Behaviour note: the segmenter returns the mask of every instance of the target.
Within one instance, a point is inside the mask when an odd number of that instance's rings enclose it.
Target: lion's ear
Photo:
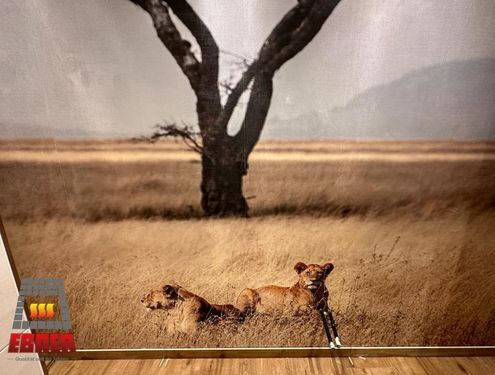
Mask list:
[[[296,274],[299,274],[307,268],[307,265],[305,263],[299,262],[294,266],[294,270],[298,273]]]
[[[327,276],[333,271],[334,267],[335,266],[331,263],[327,263],[322,266],[322,267],[324,270],[325,276]]]
[[[171,285],[167,284],[162,287],[163,292],[170,297],[174,297],[177,296],[177,288]]]

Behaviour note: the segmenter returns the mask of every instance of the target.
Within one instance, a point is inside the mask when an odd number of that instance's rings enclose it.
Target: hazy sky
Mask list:
[[[12,132],[12,127],[30,125],[43,130],[42,135],[49,136],[63,134],[88,135],[134,135],[146,133],[153,124],[164,118],[194,122],[194,98],[187,81],[157,37],[148,15],[126,0],[3,0],[0,27],[0,135]],[[315,111],[325,113],[336,106],[343,106],[366,89],[395,80],[416,69],[451,61],[495,57],[495,0],[343,0],[311,44],[301,53],[282,67],[276,76],[273,103],[268,117],[288,118]],[[190,0],[193,6],[209,26],[222,50],[253,57],[272,27],[295,2],[287,0]],[[222,57],[222,74],[228,74],[228,57]]]

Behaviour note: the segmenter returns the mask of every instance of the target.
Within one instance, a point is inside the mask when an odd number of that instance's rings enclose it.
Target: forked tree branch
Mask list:
[[[199,90],[200,78],[200,64],[198,60],[191,50],[191,43],[182,38],[170,15],[168,6],[160,0],[130,0],[134,3],[142,7],[145,11],[149,13],[151,17],[158,36],[162,42],[169,51],[181,69],[188,79],[194,91]]]
[[[197,104],[198,121],[202,136],[217,139],[218,135],[227,136],[227,126],[242,95],[253,81],[253,88],[251,92],[244,120],[238,133],[234,137],[235,141],[242,143],[244,158],[250,153],[260,136],[270,105],[273,87],[273,75],[287,61],[293,57],[309,44],[341,0],[298,0],[297,4],[280,20],[265,41],[255,60],[251,62],[235,85],[228,84],[229,94],[223,107],[221,106],[218,78],[219,49],[210,31],[186,0],[130,0],[150,14],[159,37],[175,59],[187,77],[198,99]],[[183,39],[170,17],[169,8],[191,32],[201,48],[201,61],[191,52],[191,44]]]
[[[263,70],[267,72],[274,72],[280,68],[284,63],[293,57],[308,45],[320,30],[327,19],[341,0],[308,0],[306,1],[300,1],[300,4],[292,9],[289,13],[293,13],[285,22],[280,24],[275,28],[272,36],[267,39],[267,42],[260,52],[260,59],[263,63]]]
[[[189,30],[192,34],[198,43],[201,51],[200,78],[200,86],[196,93],[198,100],[203,101],[204,105],[212,107],[216,112],[220,111],[221,104],[218,86],[219,68],[219,49],[215,40],[208,28],[186,0],[165,0],[174,13]]]
[[[275,43],[277,39],[282,39],[279,33],[283,31],[285,36],[287,34],[286,30],[292,28],[297,27],[304,15],[302,10],[307,8],[298,4],[289,11],[276,26],[265,41],[260,51],[256,60],[246,69],[236,85],[233,89],[224,106],[217,122],[219,127],[226,128],[236,106],[241,96],[248,87],[258,70],[263,68],[263,64],[265,64],[269,61],[270,53],[274,54]],[[288,42],[289,38],[285,37],[285,38]]]
[[[247,160],[249,155],[258,141],[266,119],[271,102],[273,91],[273,80],[271,75],[260,73],[254,77],[254,81],[243,122],[240,129],[234,138],[240,152],[241,161],[247,166]]]
[[[248,87],[250,83],[253,78],[258,67],[258,61],[254,61],[244,72],[241,77],[237,83],[232,89],[221,112],[216,122],[216,126],[222,129],[226,129],[232,115],[238,103],[240,98],[244,92]]]
[[[316,35],[340,0],[299,0],[297,5],[292,8],[281,20],[275,27],[265,41],[260,51],[256,60],[245,70],[242,76],[233,89],[224,106],[217,122],[218,127],[226,128],[228,123],[239,100],[242,95],[256,75],[262,74],[265,80],[270,77],[288,60],[294,56],[304,48]],[[243,121],[246,126],[249,121]],[[254,89],[251,95],[254,95]]]
[[[207,27],[188,3],[184,0],[167,0],[163,2],[166,2],[181,21],[190,31],[200,46],[202,58],[202,64],[210,69],[216,70],[218,73],[218,63],[219,49],[212,35]]]
[[[245,72],[255,78],[244,120],[239,131],[235,137],[237,143],[241,145],[245,160],[259,139],[264,125],[270,104],[273,90],[273,75],[284,63],[293,57],[309,44],[321,28],[326,20],[341,0],[299,0],[298,4],[285,15],[266,40],[259,54],[257,65],[253,72]]]
[[[218,87],[219,57],[219,49],[210,31],[186,0],[130,0],[150,14],[159,38],[172,55],[188,79],[198,99],[197,107],[200,118],[206,112],[205,108],[209,109],[216,115],[221,110],[220,96]],[[169,7],[177,17],[190,31],[198,43],[201,51],[201,61],[191,52],[191,43],[182,38],[169,13]],[[199,124],[201,126],[208,123],[207,119],[200,119]]]

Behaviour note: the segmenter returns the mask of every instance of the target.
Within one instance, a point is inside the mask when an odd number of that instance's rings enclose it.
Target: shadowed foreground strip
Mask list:
[[[491,357],[399,357],[365,358],[352,358],[352,363],[346,358],[250,359],[195,359],[191,360],[171,359],[163,362],[159,360],[126,360],[70,361],[56,362],[50,369],[50,374],[54,375],[63,374],[73,375],[84,374],[120,374],[124,373],[141,374],[225,374],[316,374],[353,375],[357,374],[390,375],[412,374],[419,375],[439,375],[443,374],[456,375],[474,374],[479,375],[490,375],[495,373],[495,358]]]

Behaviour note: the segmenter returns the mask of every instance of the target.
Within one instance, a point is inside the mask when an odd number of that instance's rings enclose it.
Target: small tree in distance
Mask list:
[[[219,76],[219,47],[208,28],[186,0],[130,0],[144,10],[150,15],[159,38],[175,60],[188,80],[197,98],[196,108],[199,131],[198,138],[188,126],[181,127],[171,124],[160,125],[151,139],[170,136],[183,138],[193,149],[201,154],[202,166],[201,189],[202,196],[201,206],[207,216],[248,216],[248,206],[242,190],[243,176],[247,174],[249,156],[260,137],[270,105],[273,89],[273,76],[280,67],[303,49],[317,34],[340,0],[300,0],[279,22],[271,32],[261,47],[255,59],[246,64],[241,76],[236,83],[228,86],[224,91],[226,96],[225,103],[221,102]],[[244,119],[236,135],[228,135],[227,128],[233,113],[243,93],[250,88]],[[191,33],[199,45],[201,56],[196,56],[191,49],[191,43],[182,38],[171,16],[171,10]]]

